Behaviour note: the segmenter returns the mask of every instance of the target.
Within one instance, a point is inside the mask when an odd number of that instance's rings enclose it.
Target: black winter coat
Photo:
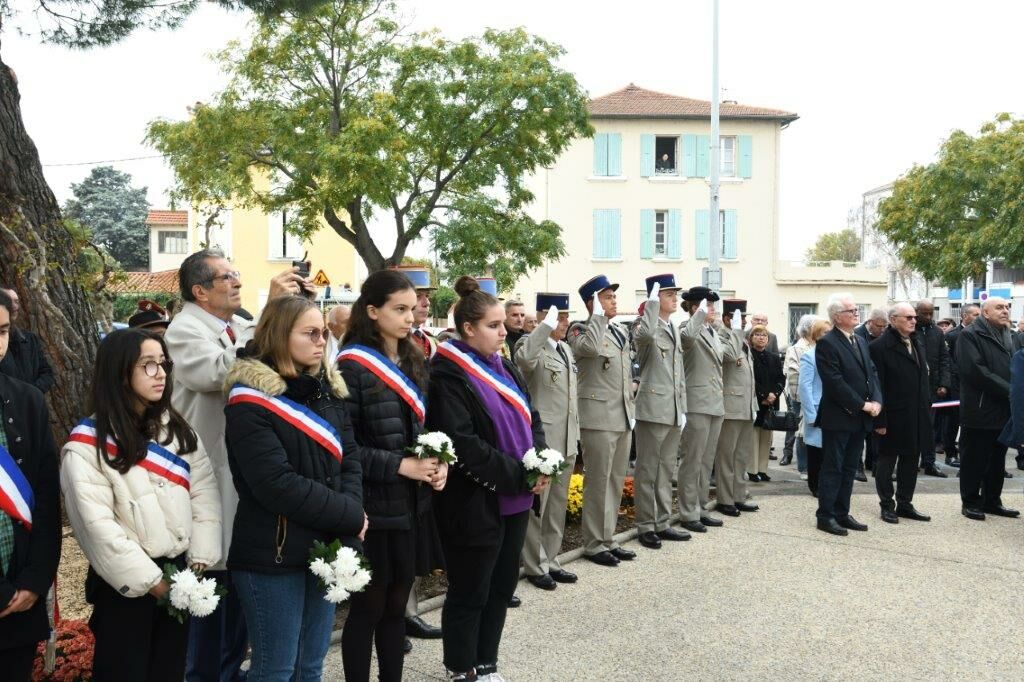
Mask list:
[[[434,513],[444,542],[458,546],[494,546],[498,544],[501,525],[498,494],[514,494],[528,491],[526,472],[522,463],[497,449],[494,425],[477,393],[462,370],[443,356],[435,355],[431,362],[427,422],[428,430],[445,432],[452,439],[457,461],[451,467],[445,490],[434,494]],[[531,401],[532,426],[534,446],[538,451],[547,447],[540,418]],[[529,400],[529,393],[523,376],[509,360],[503,358],[503,365]]]
[[[874,422],[874,428],[886,428],[886,434],[878,437],[878,450],[880,455],[900,455],[917,457],[923,446],[931,444],[932,425],[930,412],[931,392],[928,368],[924,360],[924,353],[916,334],[911,335],[914,358],[909,354],[899,334],[889,327],[879,338],[870,344],[870,354],[876,369],[882,396],[882,410]]]
[[[862,409],[866,402],[883,402],[875,369],[867,346],[858,338],[856,346],[852,345],[844,333],[837,327],[817,341],[815,353],[815,364],[822,382],[822,395],[818,409],[816,426],[824,430],[847,432],[869,432],[873,427],[873,418]]]
[[[29,590],[40,597],[28,611],[12,614],[0,619],[0,649],[26,645],[45,639],[50,633],[45,603],[47,592],[55,576],[61,552],[60,523],[60,494],[57,451],[50,429],[49,413],[41,392],[32,385],[0,374],[0,399],[3,403],[4,427],[8,443],[7,450],[23,473],[33,492],[35,503],[32,513],[32,531],[14,522],[14,550],[7,575],[0,575],[0,602],[5,607],[18,589]]]
[[[271,395],[285,397],[309,408],[336,429],[341,436],[344,454],[340,463],[326,449],[267,408],[247,402],[225,406],[228,459],[239,500],[227,562],[228,569],[272,573],[307,570],[309,552],[316,540],[329,543],[338,538],[345,545],[361,550],[357,536],[363,527],[362,488],[358,449],[342,398],[348,393],[340,375],[332,369],[324,379],[305,374],[293,379],[282,378],[274,369],[258,360],[239,360],[231,367],[226,384],[241,383]]]
[[[43,352],[40,340],[33,332],[16,328],[12,326],[10,336],[8,352],[0,363],[0,372],[14,378],[30,384],[34,386],[44,393],[48,392],[55,382],[53,371]]]
[[[959,370],[956,349],[956,345],[960,336],[965,328],[961,323],[944,336],[945,338],[950,358],[950,392],[949,399],[959,399]]]
[[[758,412],[755,419],[755,425],[760,426],[769,409],[780,410],[781,398],[785,383],[785,378],[781,357],[776,353],[771,352],[770,348],[760,351],[750,347],[755,379],[755,392],[757,400]],[[761,402],[766,400],[769,393],[774,393],[776,400],[770,405],[765,405]]]
[[[405,401],[369,370],[352,360],[339,361],[339,369],[348,387],[348,395],[345,400],[355,439],[359,445],[363,482],[363,503],[372,530],[411,530],[414,510],[418,517],[430,511],[432,487],[397,474],[404,457],[415,457],[407,450],[424,430]]]
[[[1009,393],[1011,346],[1008,330],[993,327],[980,315],[974,322],[961,333],[957,345],[957,352],[960,383],[960,411],[961,425],[968,428],[1002,430],[1010,416]]]
[[[936,400],[940,399],[937,392],[940,387],[949,388],[951,383],[949,350],[946,341],[946,335],[934,324],[918,326],[915,333],[921,345],[924,349],[929,371],[929,383],[932,398]]]

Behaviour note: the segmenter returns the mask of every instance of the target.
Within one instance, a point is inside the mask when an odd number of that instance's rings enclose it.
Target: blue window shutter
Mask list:
[[[607,136],[607,175],[612,176],[622,176],[621,157],[621,133],[609,133]]]
[[[691,134],[683,135],[683,169],[685,177],[697,177],[697,167],[696,156],[697,136]]]
[[[607,226],[608,244],[607,248],[608,258],[621,258],[621,213],[619,209],[612,209],[607,211]]]
[[[695,177],[707,178],[710,174],[709,165],[710,141],[709,136],[702,136],[696,136],[696,164]]]
[[[650,177],[654,175],[655,167],[655,136],[652,134],[641,134],[641,166],[640,173],[641,177]]]
[[[654,252],[654,239],[655,211],[652,209],[642,209],[640,213],[640,257],[643,259],[649,259],[653,258]]]
[[[738,173],[739,177],[749,179],[752,175],[752,136],[748,135],[740,135],[737,137],[738,155]]]
[[[669,258],[681,258],[682,255],[681,250],[681,211],[678,209],[670,209],[668,212],[668,224],[666,230],[666,256]]]
[[[698,260],[709,260],[709,240],[710,226],[709,213],[708,209],[698,209],[696,213],[695,223],[696,227],[696,242],[695,255]]]
[[[593,210],[593,258],[605,258],[604,251],[606,240],[605,236],[606,228],[605,211],[600,209]]]
[[[594,137],[594,151],[593,176],[608,176],[608,133],[597,133]]]
[[[726,259],[736,259],[738,249],[737,226],[737,211],[729,209],[724,211],[723,246],[723,253],[722,257]]]

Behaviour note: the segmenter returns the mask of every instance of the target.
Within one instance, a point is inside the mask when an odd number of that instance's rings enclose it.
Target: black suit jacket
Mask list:
[[[916,457],[931,435],[930,402],[931,395],[929,371],[921,341],[915,334],[911,335],[913,357],[909,354],[897,331],[889,327],[877,340],[870,344],[870,354],[875,366],[884,403],[882,411],[874,421],[875,428],[886,428],[886,434],[879,437],[879,453],[883,455],[909,455]]]
[[[852,345],[841,330],[835,328],[817,342],[815,353],[816,367],[822,382],[822,395],[819,406],[816,425],[824,430],[858,432],[869,432],[873,427],[873,418],[862,409],[865,402],[873,401],[881,403],[882,399],[875,370],[867,345],[855,334],[856,346]]]

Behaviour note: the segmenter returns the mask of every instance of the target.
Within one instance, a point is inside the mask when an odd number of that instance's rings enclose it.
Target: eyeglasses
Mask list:
[[[918,315],[898,315],[895,317],[902,317],[908,320],[914,320],[918,319]]]
[[[327,329],[320,329],[314,328],[308,330],[300,331],[299,333],[304,336],[308,337],[311,342],[315,344],[322,340],[327,341]]]
[[[847,309],[839,311],[840,313],[859,314],[859,309]]]
[[[156,377],[158,374],[158,370],[162,368],[167,376],[170,374],[173,368],[174,364],[170,359],[159,363],[151,360],[139,365],[148,377]]]
[[[225,282],[232,281],[240,281],[240,273],[237,271],[231,271],[223,274],[211,277],[207,282],[211,284],[221,281]]]

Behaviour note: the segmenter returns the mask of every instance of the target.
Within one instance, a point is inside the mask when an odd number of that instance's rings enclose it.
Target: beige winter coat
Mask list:
[[[95,571],[124,597],[143,596],[160,581],[163,571],[153,558],[174,557],[185,552],[188,564],[215,565],[221,558],[221,508],[216,479],[209,459],[200,441],[197,451],[189,454],[179,454],[177,442],[163,446],[190,464],[190,490],[175,484],[139,466],[134,466],[124,475],[100,461],[94,446],[72,441],[65,444],[61,454],[60,479],[67,513],[78,543]]]

